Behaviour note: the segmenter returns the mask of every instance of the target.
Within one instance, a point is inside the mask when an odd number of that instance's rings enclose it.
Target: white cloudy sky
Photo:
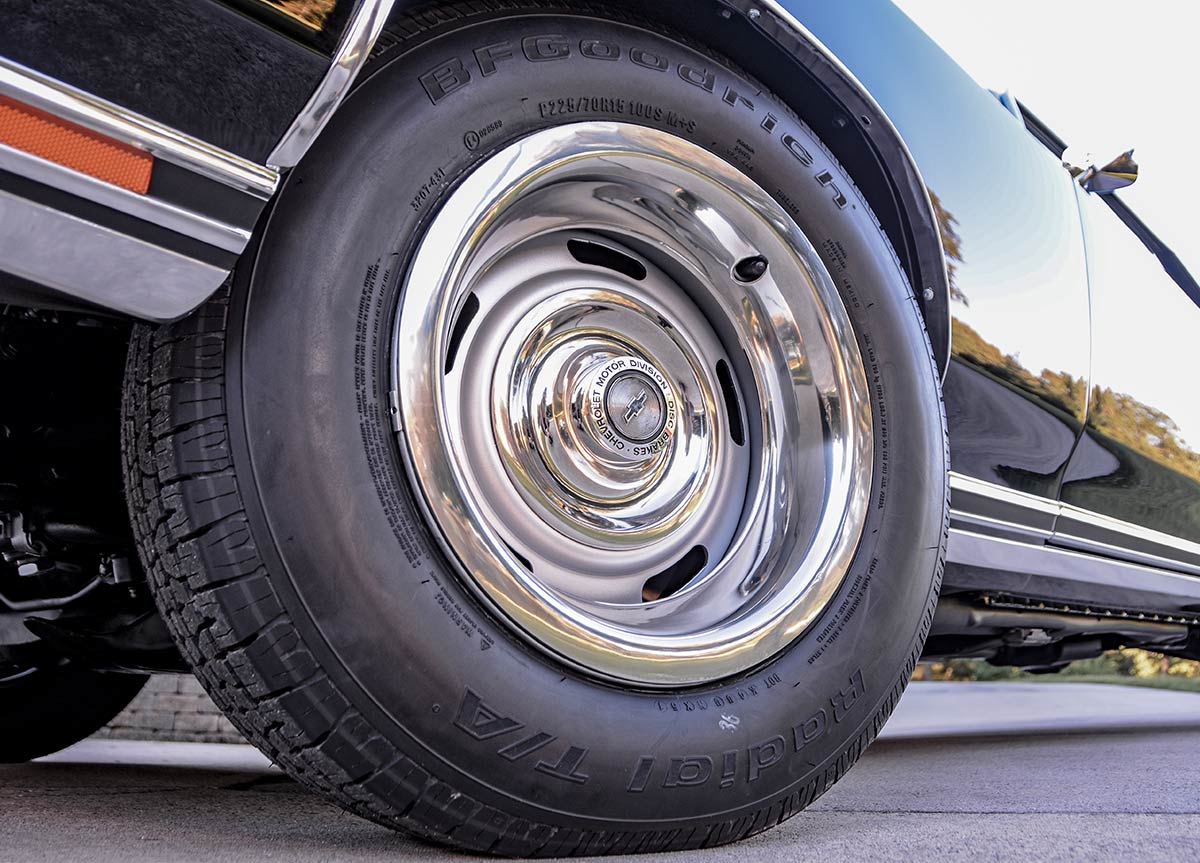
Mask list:
[[[1002,0],[894,0],[897,4],[983,86],[997,91],[1010,90],[1075,149],[1093,153],[1097,165],[1133,146],[1141,171],[1138,183],[1121,194],[1195,272],[1200,272],[1200,218],[1196,215],[1200,194],[1200,116],[1200,3],[1195,0]]]

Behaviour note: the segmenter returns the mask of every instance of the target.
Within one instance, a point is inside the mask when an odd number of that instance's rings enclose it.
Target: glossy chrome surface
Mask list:
[[[250,240],[250,230],[190,211],[149,195],[142,195],[0,143],[0,170],[7,171],[172,230],[221,249],[237,253],[242,251]]]
[[[1072,604],[1169,615],[1182,612],[1192,614],[1200,604],[1199,547],[1164,534],[1064,504],[951,473],[952,502],[951,524],[943,589],[948,595],[959,591],[1003,593]],[[1043,529],[1049,514],[1058,531]],[[1138,551],[1139,543],[1161,553],[1155,554]],[[1090,527],[1093,539],[1084,537]]]
[[[1054,539],[1056,544],[1144,563],[1151,566],[1173,569],[1200,575],[1200,543],[1067,504],[1062,503]]]
[[[951,471],[950,475],[952,526],[1031,541],[1044,541],[1052,537],[1059,512],[1059,503],[1045,498],[1017,491]]]
[[[943,596],[956,590],[1005,592],[1020,596],[1102,607],[1166,614],[1181,612],[1194,613],[1200,602],[1200,580],[1193,576],[1104,556],[981,534],[959,528],[951,528],[949,538]]]
[[[569,581],[576,571],[602,568],[589,549],[634,549],[656,544],[654,555],[640,555],[631,580],[609,577],[601,586],[588,577],[570,591],[615,601],[641,601],[637,573],[661,570],[696,545],[717,549],[729,544],[748,477],[746,447],[726,444],[721,437],[730,424],[714,369],[729,358],[690,299],[671,279],[647,261],[641,280],[580,264],[568,251],[569,242],[604,242],[587,233],[566,230],[508,251],[470,286],[482,306],[479,326],[468,330],[458,349],[464,365],[447,383],[449,421],[462,427],[465,456],[497,447],[504,472],[499,474],[490,458],[477,465],[477,479],[512,519],[505,526],[515,534],[509,541],[533,561],[543,581],[552,565]],[[491,338],[495,306],[521,304],[522,314],[504,318],[503,338]],[[522,522],[518,503],[504,492],[509,485],[538,519]],[[589,548],[568,556],[561,534]],[[629,566],[629,554],[612,567]]]
[[[272,196],[278,184],[278,172],[246,160],[146,118],[47,77],[33,70],[0,57],[0,93],[148,152],[156,157],[264,200]]]
[[[978,479],[954,471],[950,472],[950,485],[952,494],[964,495],[978,495],[986,498],[990,501],[1009,507],[1017,508],[1026,512],[1044,515],[1056,516],[1060,510],[1060,504],[1040,496],[1022,492],[1000,485]]]
[[[1200,544],[1186,539],[1065,503],[1017,491],[952,472],[950,477],[952,510],[951,525],[967,532],[977,532],[1037,544],[1046,543],[1163,569],[1200,575]]]
[[[165,249],[0,190],[0,261],[8,272],[104,307],[152,319],[169,320],[203,301],[227,276],[223,269]]]
[[[1086,191],[1097,194],[1109,194],[1119,189],[1127,187],[1136,182],[1138,175],[1138,166],[1133,157],[1133,150],[1130,149],[1102,167],[1090,166],[1078,177],[1079,184]]]
[[[696,684],[744,670],[783,648],[813,621],[842,581],[858,543],[870,491],[873,439],[865,373],[845,309],[814,248],[775,201],[729,164],[680,138],[644,127],[599,122],[561,126],[530,135],[486,160],[450,196],[421,243],[406,281],[394,344],[402,453],[450,558],[460,564],[464,580],[535,644],[598,676],[654,686]],[[758,254],[770,261],[765,274],[746,284],[733,275],[739,262]],[[662,578],[690,561],[686,583],[657,593]],[[606,248],[617,256],[579,253],[579,243]],[[654,422],[636,424],[644,410]]]
[[[325,73],[333,46],[320,36],[322,52],[311,48],[303,28],[281,14],[269,22],[255,12],[269,8],[257,0],[57,0],[51,3],[20,1],[0,4],[4,16],[0,31],[0,55],[153,121],[261,165]],[[291,6],[313,7],[333,0],[286,0]]]
[[[138,194],[11,147],[0,145],[0,170],[39,184],[30,191],[7,192],[4,220],[15,227],[0,235],[0,260],[5,270],[95,305],[149,320],[170,320],[185,315],[211,295],[228,276],[228,264],[219,267],[213,261],[231,261],[249,242],[253,217],[275,190],[278,174],[0,58],[0,93],[153,154],[157,160],[185,169],[204,183],[213,180],[245,196],[244,224],[233,224],[162,199],[156,191],[153,174],[148,194]],[[153,236],[158,227],[194,241],[183,254],[141,238]],[[72,196],[50,206],[43,191],[56,190]],[[147,224],[144,234],[136,223],[115,214],[124,214]],[[19,214],[29,214],[31,223],[20,222]],[[204,245],[212,248],[211,254],[199,251]],[[87,209],[91,204],[99,204],[104,210]]]
[[[394,0],[358,0],[326,73],[304,107],[267,158],[268,165],[281,169],[295,166],[319,134],[347,94],[354,80],[365,64],[394,4]]]

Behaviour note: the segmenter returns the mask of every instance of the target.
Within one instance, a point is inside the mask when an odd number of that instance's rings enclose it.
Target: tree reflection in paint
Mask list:
[[[986,340],[973,328],[955,316],[952,320],[952,358],[1015,389],[1022,395],[1055,409],[1078,421],[1087,420],[1087,425],[1101,436],[1195,481],[1200,482],[1200,454],[1185,441],[1177,423],[1164,412],[1142,402],[1130,395],[1097,386],[1092,389],[1090,405],[1087,398],[1087,381],[1068,372],[1045,369],[1036,374],[1022,365],[1018,356],[1006,353]],[[958,284],[957,270],[965,261],[962,236],[957,231],[958,219],[943,206],[939,197],[931,189],[929,193],[935,213],[944,250],[951,298],[969,307],[969,300]]]

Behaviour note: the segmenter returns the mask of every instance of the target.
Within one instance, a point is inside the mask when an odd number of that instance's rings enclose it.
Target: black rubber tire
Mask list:
[[[358,814],[445,844],[500,854],[552,856],[695,848],[732,841],[774,825],[810,804],[852,765],[883,724],[909,679],[929,627],[941,579],[948,511],[946,431],[937,375],[918,308],[887,239],[845,172],[786,106],[710,53],[600,8],[491,0],[445,7],[395,23],[373,68],[284,187],[251,267],[242,267],[233,286],[181,323],[134,333],[123,413],[128,492],[142,556],[163,614],[202,683],[240,729],[289,773]],[[872,391],[876,441],[872,504],[856,561],[828,610],[790,648],[750,674],[677,693],[625,691],[572,672],[529,648],[475,603],[426,531],[399,459],[388,416],[388,342],[400,277],[423,226],[448,190],[487,154],[538,128],[581,119],[621,119],[670,130],[731,160],[779,199],[821,251],[854,320]],[[570,52],[554,62],[533,62],[521,50],[524,37],[547,35]],[[714,92],[656,68],[659,60],[714,72]],[[474,49],[501,43],[495,73],[438,72],[476,63]],[[590,38],[618,45],[620,60],[601,63],[573,49]],[[786,132],[816,159],[806,167],[781,140]],[[726,86],[745,98],[724,100]]]
[[[36,671],[11,683],[0,683],[0,763],[19,763],[53,753],[79,742],[103,727],[131,702],[149,680],[145,675],[106,673],[70,668]]]

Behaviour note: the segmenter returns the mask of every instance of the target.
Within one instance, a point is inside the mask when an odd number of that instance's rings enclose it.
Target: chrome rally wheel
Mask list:
[[[822,611],[844,577],[860,537],[872,479],[872,419],[863,364],[848,315],[822,259],[786,212],[739,170],[673,134],[624,123],[590,122],[549,128],[514,142],[478,166],[447,199],[420,243],[404,288],[395,339],[402,448],[431,519],[467,581],[531,641],[581,669],[617,681],[673,687],[712,681],[759,664],[793,640]]]
[[[773,826],[808,805],[849,769],[889,716],[920,654],[937,596],[947,517],[947,442],[936,368],[904,269],[864,197],[820,137],[835,117],[805,116],[721,56],[646,20],[672,4],[642,4],[638,13],[554,0],[481,0],[397,14],[353,92],[279,191],[255,251],[226,291],[188,318],[157,330],[136,328],[127,373],[124,419],[126,478],[140,549],[164,618],[213,699],[287,771],[354,812],[448,845],[495,854],[542,857],[688,849],[721,844]],[[723,27],[752,26],[729,6],[699,4]]]

